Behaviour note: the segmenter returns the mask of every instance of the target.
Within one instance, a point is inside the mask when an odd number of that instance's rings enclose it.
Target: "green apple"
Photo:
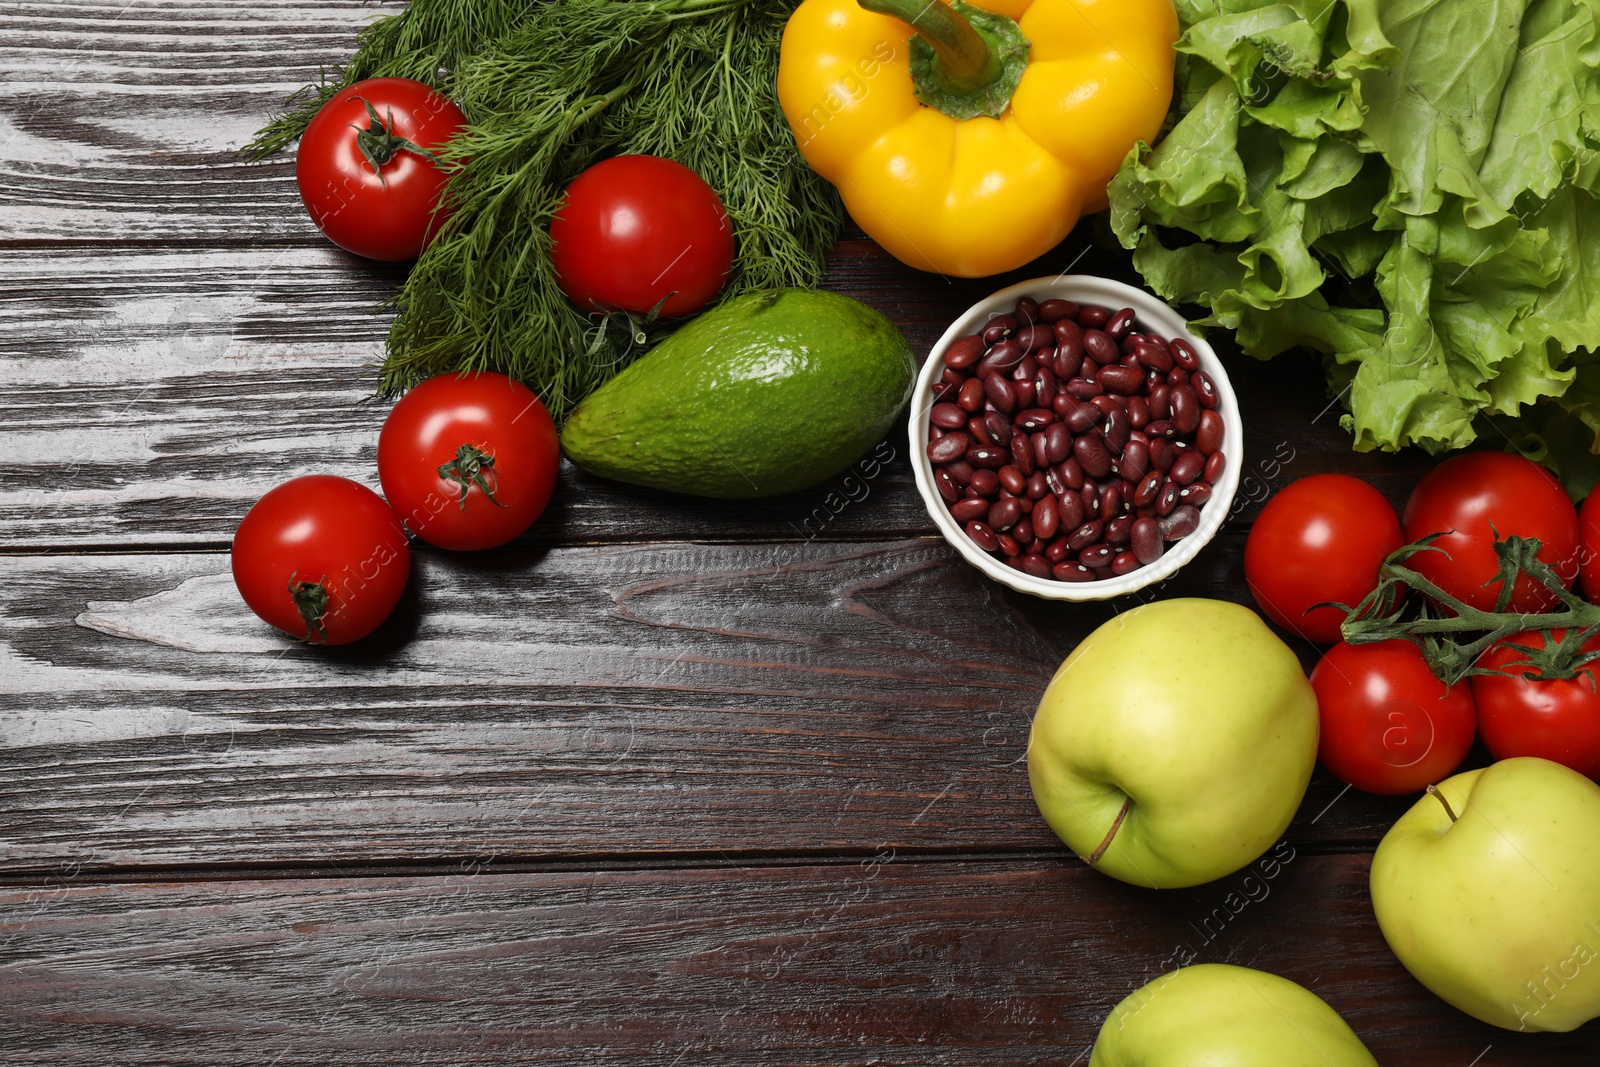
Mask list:
[[[1377,1067],[1377,1062],[1347,1024],[1329,1005],[1301,985],[1267,972],[1223,964],[1197,964],[1161,976],[1122,1000],[1102,1024],[1088,1067],[1189,1067],[1203,1064],[1218,1067]]]
[[[1572,769],[1539,758],[1519,757],[1453,776],[1418,801],[1386,834],[1374,856],[1370,877],[1373,906],[1381,931],[1401,963],[1426,987],[1452,1005],[1485,1022],[1513,1030],[1570,1031],[1600,1014],[1600,786]]]
[[[1156,888],[1188,887],[1227,875],[1250,863],[1283,836],[1304,795],[1316,758],[1319,731],[1316,697],[1296,657],[1251,610],[1236,604],[1206,599],[1175,599],[1147,604],[1122,613],[1093,632],[1066,659],[1047,688],[1033,721],[1027,759],[1034,798],[1047,822],[1060,838],[1093,866],[1125,882]]]

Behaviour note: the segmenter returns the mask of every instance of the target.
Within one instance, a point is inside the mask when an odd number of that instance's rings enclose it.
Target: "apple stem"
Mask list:
[[[1427,793],[1436,797],[1443,806],[1453,824],[1458,818],[1445,796],[1435,785],[1429,784],[1426,789]]]
[[[1127,796],[1113,823],[1102,841],[1091,855],[1080,857],[1092,866],[1098,863],[1110,846],[1114,837],[1117,833],[1131,808],[1133,802],[1131,796]]]

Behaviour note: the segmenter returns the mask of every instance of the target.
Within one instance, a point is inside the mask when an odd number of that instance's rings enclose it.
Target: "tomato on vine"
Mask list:
[[[451,550],[479,550],[506,544],[529,529],[545,509],[552,494],[559,470],[560,446],[553,420],[538,397],[527,387],[502,374],[465,372],[434,377],[415,386],[395,405],[380,431],[377,458],[380,482],[393,507],[413,533],[432,544]]]
[[[1474,674],[1471,685],[1477,707],[1479,736],[1496,760],[1520,756],[1536,756],[1560,763],[1591,778],[1600,779],[1600,688],[1593,663],[1579,663],[1565,678],[1531,676],[1540,658],[1545,658],[1567,639],[1569,630],[1556,629],[1547,636],[1541,630],[1522,633],[1495,644],[1479,660],[1478,667],[1503,674]],[[1581,655],[1600,653],[1600,634],[1585,641],[1577,651]],[[1571,632],[1574,645],[1583,634]]]
[[[405,261],[418,257],[447,218],[442,208],[447,176],[434,153],[467,124],[465,116],[455,104],[422,83],[403,78],[377,78],[358,82],[338,92],[323,105],[302,133],[296,159],[296,179],[302,199],[315,224],[337,245],[358,255],[382,261]]]
[[[342,645],[370,635],[392,613],[409,580],[410,552],[404,530],[390,507],[373,491],[351,480],[329,474],[298,477],[269,491],[244,516],[232,542],[231,565],[236,587],[251,610],[266,622],[310,644]]]

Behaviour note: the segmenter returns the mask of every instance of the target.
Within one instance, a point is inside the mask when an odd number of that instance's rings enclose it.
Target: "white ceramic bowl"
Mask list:
[[[1237,400],[1225,371],[1211,346],[1189,332],[1183,319],[1159,298],[1123,283],[1086,275],[1066,275],[1025,281],[1004,289],[977,303],[955,321],[937,342],[918,377],[909,425],[910,444],[917,486],[928,511],[943,536],[968,562],[996,581],[1018,591],[1053,600],[1076,601],[1099,600],[1124,595],[1171,577],[1213,538],[1227,517],[1238,486],[1243,458],[1243,434]],[[974,544],[951,514],[935,487],[927,451],[932,386],[942,373],[944,351],[957,339],[978,332],[989,319],[1010,312],[1023,295],[1039,301],[1056,298],[1112,309],[1133,308],[1141,325],[1168,339],[1185,339],[1196,348],[1203,369],[1215,382],[1220,398],[1218,409],[1224,420],[1225,469],[1208,502],[1200,510],[1200,525],[1191,535],[1169,544],[1159,560],[1124,575],[1093,582],[1074,583],[1035,577],[1002,564]]]

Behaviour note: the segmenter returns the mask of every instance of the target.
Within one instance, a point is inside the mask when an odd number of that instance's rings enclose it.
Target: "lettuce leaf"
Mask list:
[[[1431,451],[1463,447],[1485,433],[1561,464],[1569,488],[1587,490],[1600,469],[1600,220],[1600,0],[1177,0],[1183,33],[1171,132],[1157,146],[1137,145],[1110,186],[1111,227],[1150,286],[1170,301],[1202,305],[1209,312],[1198,324],[1233,330],[1243,350],[1261,359],[1303,345],[1323,352],[1331,387],[1350,409],[1344,421],[1360,451],[1418,445]]]

